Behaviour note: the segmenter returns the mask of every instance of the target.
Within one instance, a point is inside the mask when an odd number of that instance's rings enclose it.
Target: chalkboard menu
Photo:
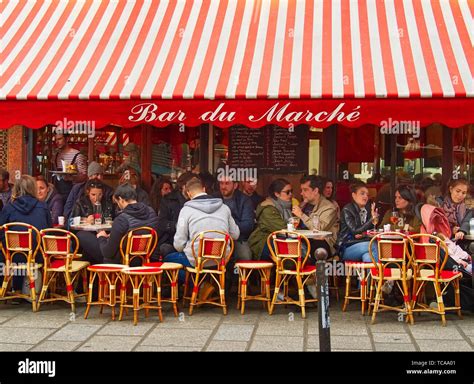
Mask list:
[[[229,166],[236,168],[258,168],[259,171],[287,173],[288,172],[307,172],[308,166],[308,126],[302,125],[295,127],[293,131],[273,125],[268,125],[259,129],[254,129],[248,128],[242,125],[237,125],[230,128],[229,147]]]

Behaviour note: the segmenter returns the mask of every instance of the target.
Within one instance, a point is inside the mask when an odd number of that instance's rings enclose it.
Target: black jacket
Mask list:
[[[80,198],[80,197],[84,195],[85,188],[87,181],[86,182],[80,183],[75,184],[69,194],[65,204],[64,205],[64,215],[66,218],[73,217],[71,214],[75,204]],[[104,196],[108,201],[112,202],[113,189],[111,187],[104,183]]]
[[[83,217],[87,217],[90,215],[94,214],[94,209],[93,205],[88,196],[82,195],[76,202],[72,210],[70,217],[76,217],[78,216]],[[114,217],[115,212],[114,211],[114,207],[112,201],[108,199],[104,196],[101,202],[102,209],[102,213],[103,217],[110,216]]]
[[[119,250],[120,242],[122,238],[129,230],[140,227],[145,226],[158,230],[158,218],[154,210],[150,207],[143,203],[137,202],[139,203],[129,204],[115,220],[114,220],[109,238],[101,237],[99,239],[99,244],[103,257],[104,263],[108,263],[121,264],[122,262]],[[155,250],[154,255],[156,255],[158,247]]]
[[[180,191],[175,190],[162,198],[158,215],[158,225],[159,245],[165,244],[165,243],[173,245],[174,236],[176,231],[176,225],[178,221],[179,214],[186,201],[187,201]]]
[[[372,219],[370,202],[364,207],[367,211],[367,221],[363,224],[361,223],[360,214],[359,215],[360,210],[358,206],[353,202],[345,205],[341,212],[340,231],[338,235],[337,245],[341,253],[344,249],[351,245],[359,242],[368,240],[368,238],[355,239],[355,235],[362,234],[373,227],[371,220]]]
[[[246,195],[237,189],[234,192],[232,199],[224,199],[221,193],[216,193],[215,196],[222,199],[225,205],[226,205],[230,208],[232,216],[240,230],[240,234],[239,241],[247,241],[255,226],[255,212],[253,206],[252,200]]]

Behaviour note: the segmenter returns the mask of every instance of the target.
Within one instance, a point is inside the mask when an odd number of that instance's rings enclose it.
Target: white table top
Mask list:
[[[474,235],[472,235],[468,234],[464,236],[464,239],[473,241],[474,239]]]
[[[333,235],[332,232],[326,231],[317,231],[315,232],[311,230],[296,230],[297,233],[303,235],[308,238],[311,239],[324,239]]]
[[[91,231],[92,232],[104,230],[110,230],[112,227],[112,225],[108,224],[94,225],[96,224],[80,224],[78,225],[72,225],[70,228],[73,230]]]

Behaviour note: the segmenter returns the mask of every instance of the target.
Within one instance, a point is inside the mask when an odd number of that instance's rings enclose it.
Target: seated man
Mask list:
[[[190,172],[186,172],[179,177],[177,181],[177,188],[173,191],[162,198],[158,215],[158,230],[159,240],[158,244],[159,252],[162,256],[165,256],[176,251],[173,246],[173,240],[175,233],[179,214],[187,199],[186,193],[184,192],[184,188],[187,181],[198,176],[195,174]]]
[[[228,233],[234,240],[238,239],[240,235],[240,231],[234,220],[228,207],[222,203],[222,199],[216,198],[206,194],[202,182],[197,178],[193,178],[186,183],[185,192],[191,200],[185,203],[179,214],[178,222],[174,239],[174,248],[178,251],[167,255],[164,259],[165,262],[173,262],[181,264],[186,267],[195,266],[195,260],[191,248],[191,243],[195,236],[201,232],[207,230],[218,230]],[[181,269],[179,277],[179,282],[184,284],[185,271]],[[196,247],[195,251],[197,255],[198,242],[195,242]]]
[[[300,206],[294,206],[292,210],[294,215],[301,219],[302,223],[310,230],[314,229],[332,232],[332,236],[322,240],[310,240],[312,251],[311,256],[317,248],[324,248],[331,256],[335,251],[334,246],[336,242],[338,230],[339,230],[337,212],[336,207],[329,201],[321,195],[324,185],[323,178],[313,175],[305,176],[301,179],[301,194],[304,200]]]
[[[241,183],[242,189],[242,193],[250,198],[252,202],[254,211],[256,210],[258,205],[265,200],[265,198],[257,193],[256,191],[257,185],[257,179],[255,179],[249,178]]]

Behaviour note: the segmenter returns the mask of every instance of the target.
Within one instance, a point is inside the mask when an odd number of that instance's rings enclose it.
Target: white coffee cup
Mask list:
[[[81,219],[81,217],[79,216],[75,217],[73,219],[73,225],[80,225]]]
[[[384,228],[384,232],[390,232],[391,228],[390,224],[386,224],[382,227]]]
[[[58,216],[58,224],[62,226],[63,224],[64,226],[65,218],[64,216]]]

